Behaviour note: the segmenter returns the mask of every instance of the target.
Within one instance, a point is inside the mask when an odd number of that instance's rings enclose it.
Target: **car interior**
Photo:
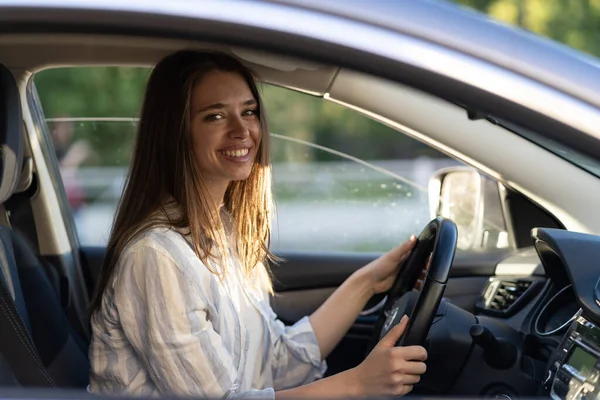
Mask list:
[[[484,119],[469,118],[469,110],[403,84],[343,68],[231,46],[170,39],[84,34],[1,34],[0,39],[0,139],[2,143],[2,179],[0,183],[0,200],[4,209],[0,216],[1,312],[0,343],[12,326],[20,333],[16,339],[26,345],[32,359],[22,360],[18,351],[5,353],[0,360],[0,386],[5,387],[27,386],[86,389],[89,367],[87,353],[89,334],[87,307],[101,267],[105,248],[80,246],[33,79],[35,73],[51,67],[97,65],[150,66],[168,53],[183,48],[218,49],[237,56],[259,73],[264,82],[298,91],[354,109],[475,168],[480,184],[491,186],[499,202],[503,221],[510,232],[510,246],[452,252],[437,305],[431,311],[431,328],[424,341],[429,353],[428,372],[413,393],[422,394],[535,396],[572,389],[555,384],[553,366],[575,339],[593,334],[595,328],[586,318],[596,319],[594,292],[596,273],[581,267],[582,257],[598,256],[597,237],[569,231],[590,231],[584,221],[600,218],[589,214],[585,201],[570,196],[582,187],[589,188],[588,198],[600,198],[598,178],[533,142]],[[285,262],[274,268],[276,296],[271,301],[281,321],[292,323],[315,310],[350,274],[377,256],[369,253],[290,252],[281,254]],[[328,358],[328,376],[359,365],[381,328],[382,316],[391,306],[391,299],[382,295],[373,297],[343,340]],[[548,171],[556,171],[550,180],[526,171],[531,157]],[[431,195],[439,194],[450,171],[432,178]],[[419,301],[405,289],[394,300],[412,297],[412,308]],[[600,351],[592,341],[581,348]],[[6,296],[12,298],[16,312],[12,311]],[[588,301],[588,310],[580,303]],[[427,251],[441,251],[439,246]]]

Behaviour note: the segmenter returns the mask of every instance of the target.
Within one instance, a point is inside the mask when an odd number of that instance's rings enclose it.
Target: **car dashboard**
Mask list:
[[[600,399],[600,237],[562,230],[539,228],[532,232],[534,247],[524,250],[502,262],[483,289],[479,300],[476,305],[477,318],[491,318],[502,321],[520,333],[523,339],[520,351],[521,368],[539,383],[538,395],[547,396],[553,399]]]

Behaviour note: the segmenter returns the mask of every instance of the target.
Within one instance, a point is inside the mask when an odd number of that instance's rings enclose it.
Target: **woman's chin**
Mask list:
[[[249,178],[250,174],[250,171],[246,172],[248,173],[243,173],[235,174],[235,175],[231,177],[230,181],[235,182],[243,181]]]

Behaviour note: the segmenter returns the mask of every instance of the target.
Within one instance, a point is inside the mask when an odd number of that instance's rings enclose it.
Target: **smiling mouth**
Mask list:
[[[232,161],[245,161],[249,160],[250,149],[246,149],[224,150],[219,150],[218,152]]]
[[[247,149],[230,150],[226,151],[218,151],[222,154],[228,157],[234,158],[238,158],[247,156],[249,152],[249,149],[245,148]]]

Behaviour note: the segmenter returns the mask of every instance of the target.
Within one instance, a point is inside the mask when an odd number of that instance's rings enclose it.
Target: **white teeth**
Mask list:
[[[247,155],[249,151],[249,149],[238,149],[240,150],[226,151],[222,151],[221,153],[229,157],[242,157]]]

